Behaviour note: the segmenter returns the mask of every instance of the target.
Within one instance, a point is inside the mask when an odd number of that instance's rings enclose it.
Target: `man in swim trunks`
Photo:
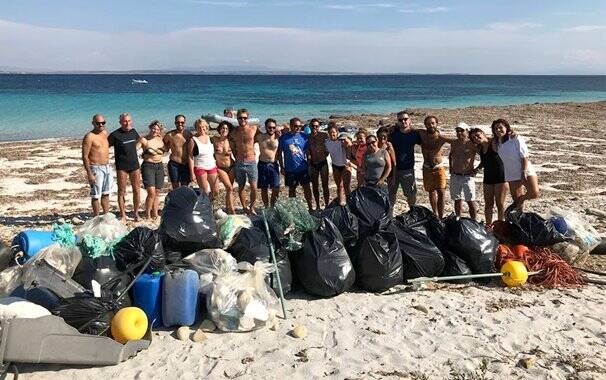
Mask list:
[[[261,133],[256,136],[256,141],[259,145],[260,152],[258,166],[258,187],[261,191],[261,195],[265,208],[269,208],[270,204],[274,206],[279,194],[280,188],[280,174],[279,165],[276,158],[279,142],[276,132],[277,124],[274,119],[268,118],[265,122],[266,133]],[[271,197],[271,204],[269,200],[269,188],[272,188]]]
[[[99,216],[100,206],[104,215],[109,211],[109,196],[113,183],[113,176],[111,166],[109,163],[109,152],[108,133],[105,127],[106,123],[105,118],[99,114],[95,114],[92,120],[93,129],[85,135],[82,144],[82,158],[88,181],[91,187],[91,202],[94,216]]]
[[[443,218],[444,208],[444,194],[446,187],[446,173],[445,166],[443,162],[442,148],[445,143],[457,140],[452,138],[447,138],[441,135],[438,129],[438,119],[434,116],[427,116],[424,121],[425,129],[418,132],[421,138],[421,147],[424,160],[423,165],[423,184],[425,189],[428,193],[431,206],[433,211],[439,218]]]
[[[169,177],[173,190],[181,186],[187,186],[191,181],[188,164],[188,160],[187,151],[184,147],[187,140],[191,137],[191,133],[185,130],[186,119],[184,115],[177,115],[174,122],[175,128],[167,133],[164,137],[165,151],[170,151],[169,161],[167,166]]]
[[[249,214],[256,215],[255,206],[258,175],[255,150],[254,148],[255,138],[258,132],[257,126],[248,124],[248,110],[244,109],[239,109],[237,113],[238,127],[231,132],[231,141],[236,163],[235,164],[235,179],[238,185],[238,194],[244,211]],[[246,203],[245,188],[246,182],[248,182],[250,189],[250,204]]]
[[[319,120],[314,118],[310,121],[311,133],[309,140],[309,154],[308,158],[309,166],[309,173],[311,177],[313,194],[316,204],[318,210],[321,209],[320,200],[319,183],[319,179],[321,177],[324,202],[324,206],[326,207],[330,200],[330,194],[328,180],[328,175],[329,173],[327,160],[328,154],[325,143],[328,137],[327,133],[319,131],[320,125]]]
[[[397,115],[398,122],[389,135],[389,139],[394,149],[396,160],[396,165],[394,169],[393,186],[390,187],[390,201],[393,206],[395,203],[398,190],[401,186],[407,201],[409,208],[416,204],[416,195],[417,191],[415,178],[414,165],[415,161],[414,154],[414,146],[421,143],[421,139],[418,131],[412,128],[411,120],[408,111],[400,111]]]
[[[309,210],[313,210],[311,190],[310,184],[311,180],[308,173],[307,155],[308,147],[308,138],[305,134],[301,132],[302,126],[300,119],[295,117],[290,120],[289,127],[289,131],[284,131],[279,140],[278,160],[285,178],[285,185],[289,187],[289,197],[292,198],[296,197],[296,189],[300,184],[303,188],[304,194]]]
[[[470,140],[469,135],[469,127],[464,123],[460,123],[455,129],[457,137],[454,141],[450,142],[451,148],[449,156],[450,178],[450,196],[454,203],[455,214],[461,217],[463,200],[467,202],[469,210],[470,217],[475,220],[477,215],[477,206],[475,200],[475,182],[474,177],[476,173],[474,166],[474,161],[478,150],[477,145]]]
[[[131,114],[127,113],[120,114],[119,120],[121,127],[111,133],[108,137],[109,146],[114,146],[115,164],[117,173],[118,193],[118,203],[121,221],[125,224],[126,220],[125,200],[127,180],[130,179],[133,195],[133,210],[135,223],[139,221],[140,190],[141,186],[141,175],[137,149],[140,144],[140,136],[133,127]]]

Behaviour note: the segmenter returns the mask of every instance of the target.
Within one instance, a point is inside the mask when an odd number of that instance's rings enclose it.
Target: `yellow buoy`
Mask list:
[[[522,262],[518,261],[511,260],[506,262],[501,268],[500,272],[503,274],[502,279],[503,283],[509,287],[515,287],[523,285],[527,282],[528,276],[529,275],[526,267]]]
[[[144,311],[136,307],[127,307],[118,311],[112,319],[111,324],[111,333],[113,338],[117,341],[123,344],[131,340],[137,340],[143,338],[148,328],[148,320]]]

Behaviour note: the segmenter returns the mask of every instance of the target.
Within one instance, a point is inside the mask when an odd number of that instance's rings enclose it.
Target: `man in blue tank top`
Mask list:
[[[389,138],[395,152],[396,160],[396,165],[390,188],[390,200],[392,204],[395,204],[398,189],[401,186],[409,206],[410,207],[416,204],[416,193],[417,191],[415,179],[414,166],[415,161],[414,154],[414,147],[421,144],[421,139],[418,131],[414,130],[411,125],[411,120],[408,111],[401,111],[397,114],[398,122],[391,133]]]
[[[279,163],[285,178],[285,185],[289,187],[289,197],[293,198],[296,197],[296,190],[297,186],[302,185],[306,202],[310,211],[313,209],[311,196],[310,177],[308,173],[308,165],[307,158],[309,151],[308,136],[301,132],[302,126],[301,120],[295,117],[290,120],[290,130],[280,136],[278,151],[277,155]]]

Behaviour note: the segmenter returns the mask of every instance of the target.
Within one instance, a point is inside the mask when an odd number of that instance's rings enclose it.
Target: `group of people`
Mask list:
[[[216,136],[209,136],[209,123],[203,117],[194,121],[192,131],[187,131],[185,115],[177,115],[174,120],[175,128],[165,134],[158,119],[149,123],[147,136],[140,136],[133,128],[131,114],[120,114],[120,128],[108,134],[104,115],[93,115],[93,129],[83,138],[82,157],[90,188],[94,215],[109,212],[109,196],[112,190],[113,172],[109,160],[109,147],[114,146],[120,220],[126,221],[125,195],[128,180],[132,185],[134,220],[139,221],[141,181],[146,190],[145,217],[154,219],[158,217],[159,199],[165,176],[163,156],[169,154],[167,171],[173,189],[196,182],[200,190],[214,200],[223,186],[225,193],[225,207],[228,213],[235,213],[234,182],[238,185],[239,199],[244,213],[255,214],[258,188],[265,208],[273,206],[280,195],[282,175],[290,197],[296,197],[297,187],[301,186],[308,209],[320,209],[330,204],[329,171],[329,157],[339,204],[344,205],[352,186],[352,178],[355,171],[357,186],[372,186],[386,192],[394,205],[400,187],[410,207],[416,203],[416,188],[414,148],[420,144],[423,157],[423,185],[428,194],[432,209],[439,217],[443,217],[447,182],[446,168],[442,152],[443,145],[449,143],[450,193],[457,215],[461,215],[464,201],[468,205],[470,217],[477,219],[475,175],[482,168],[484,172],[483,186],[486,224],[493,222],[493,208],[497,208],[497,219],[503,220],[508,190],[518,208],[522,208],[525,201],[539,196],[538,179],[530,162],[528,149],[523,138],[515,133],[506,120],[498,119],[492,123],[492,136],[488,137],[480,128],[471,129],[462,123],[455,128],[456,136],[443,136],[438,129],[438,119],[434,116],[425,117],[425,130],[413,129],[410,114],[406,111],[398,112],[395,126],[381,126],[375,134],[365,129],[359,129],[354,138],[340,131],[335,122],[330,121],[326,132],[322,131],[320,120],[313,118],[309,123],[309,131],[304,132],[302,120],[295,117],[281,128],[273,118],[265,119],[263,133],[257,125],[249,123],[249,113],[245,108],[235,112],[228,109],[223,112],[227,119],[218,123]],[[481,163],[476,168],[475,161],[478,154]],[[140,164],[138,149],[142,150]],[[245,190],[248,183],[248,198]]]

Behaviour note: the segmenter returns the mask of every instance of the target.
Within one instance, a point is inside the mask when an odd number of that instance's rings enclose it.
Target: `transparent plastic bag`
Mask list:
[[[307,207],[300,198],[286,198],[288,199],[278,200],[269,214],[269,224],[278,238],[283,248],[289,251],[295,251],[303,248],[303,239],[305,232],[316,230],[318,226],[318,220],[309,213]]]
[[[106,241],[113,241],[121,238],[128,234],[128,230],[118,219],[113,213],[107,213],[95,217],[85,222],[77,231],[78,234],[82,236],[86,235],[90,235],[102,238]]]
[[[240,231],[242,229],[248,229],[252,227],[252,221],[248,216],[242,215],[229,215],[219,209],[215,214],[217,221],[217,230],[220,238],[223,243],[223,248],[225,249],[229,248]]]
[[[237,264],[235,258],[233,257],[227,252],[222,249],[205,249],[194,253],[182,259],[195,271],[201,275],[211,274],[213,279],[218,276],[226,275],[237,270]]]
[[[207,308],[212,320],[220,330],[243,332],[261,328],[273,324],[278,308],[278,300],[274,292],[265,281],[265,277],[273,271],[273,265],[257,261],[254,266],[244,261],[238,265],[241,272],[233,271],[216,277],[212,283],[204,292],[206,296]]]
[[[563,218],[566,226],[559,226],[566,229],[565,236],[573,239],[575,245],[577,245],[580,249],[573,258],[573,262],[577,262],[586,257],[593,248],[600,244],[601,238],[599,234],[592,225],[585,221],[580,214],[569,210],[565,210],[558,207],[552,207],[550,210],[550,214],[556,218]],[[561,243],[560,247],[555,247],[556,251],[561,250],[565,245]],[[571,254],[573,253],[571,248],[568,248]]]
[[[67,278],[71,278],[82,258],[80,251],[76,246],[63,246],[58,243],[54,243],[49,246],[41,250],[31,259],[22,266],[17,266],[8,268],[0,273],[0,294],[8,295],[16,288],[31,278],[37,278],[36,270],[36,263],[43,260],[65,275]]]

